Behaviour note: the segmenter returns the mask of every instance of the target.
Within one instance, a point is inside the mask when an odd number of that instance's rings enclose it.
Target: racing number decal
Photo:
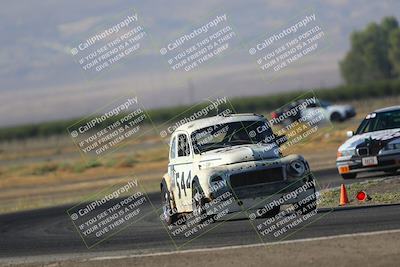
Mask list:
[[[187,195],[186,190],[186,188],[191,188],[191,172],[190,170],[187,178],[186,179],[186,183],[184,178],[185,176],[183,171],[181,174],[181,178],[179,183],[179,173],[176,173],[175,178],[175,185],[177,186],[178,190],[178,197],[180,198],[182,197],[181,192],[183,190],[186,198]]]
[[[186,181],[186,188],[191,188],[191,172],[190,170]]]

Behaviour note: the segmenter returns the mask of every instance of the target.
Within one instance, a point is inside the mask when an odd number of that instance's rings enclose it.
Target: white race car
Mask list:
[[[163,176],[161,184],[161,194],[163,205],[163,217],[167,224],[173,224],[184,214],[206,215],[210,212],[203,207],[211,201],[225,192],[232,192],[236,197],[236,202],[230,212],[248,209],[259,211],[265,207],[266,199],[270,202],[276,200],[281,200],[284,195],[287,204],[293,204],[307,213],[316,209],[316,200],[311,198],[309,202],[298,202],[309,196],[315,194],[315,183],[306,160],[301,155],[291,155],[283,157],[279,149],[279,144],[287,140],[285,136],[275,136],[268,122],[263,116],[255,114],[230,114],[216,116],[193,121],[180,126],[173,133],[170,140],[170,146],[168,172]],[[280,205],[276,205],[266,213],[257,213],[258,216],[271,216],[280,212]],[[304,190],[296,190],[300,188]],[[289,192],[290,196],[286,196]]]
[[[314,113],[314,115],[316,111],[322,112],[321,113],[325,114],[325,118],[329,118],[332,121],[337,122],[341,122],[351,118],[355,116],[356,114],[355,110],[352,106],[348,105],[339,105],[337,104],[333,105],[329,102],[325,101],[319,101],[319,105],[311,105],[307,107],[308,108],[302,111],[302,115],[303,117],[307,117],[308,113]]]
[[[363,172],[380,171],[384,171],[388,173],[395,173],[400,167],[400,106],[394,106],[377,110],[367,115],[360,125],[355,133],[351,131],[347,133],[349,139],[339,147],[336,162],[339,173],[344,179],[349,179],[356,178],[357,173]]]
[[[317,114],[322,114],[325,119],[334,122],[341,122],[351,118],[356,115],[356,111],[352,106],[348,105],[339,105],[337,104],[333,105],[326,101],[317,101],[312,98],[310,99],[301,99],[293,102],[278,109],[271,114],[273,119],[279,119],[278,122],[283,124],[288,125],[296,121],[307,121],[309,117],[312,118]],[[297,110],[302,106],[306,107],[296,112],[292,112]]]

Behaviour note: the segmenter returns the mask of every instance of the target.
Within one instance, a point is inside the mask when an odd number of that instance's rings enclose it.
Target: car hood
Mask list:
[[[276,145],[267,144],[265,145],[253,144],[255,145],[245,145],[235,146],[218,149],[213,150],[202,153],[200,163],[206,163],[206,166],[216,166],[237,163],[241,162],[262,160],[279,158],[280,156],[278,148]]]
[[[339,151],[354,149],[361,146],[371,140],[375,142],[377,142],[381,143],[381,147],[382,147],[388,143],[389,143],[400,138],[400,129],[396,127],[396,129],[385,130],[366,133],[358,135],[355,135],[349,139],[339,147]]]

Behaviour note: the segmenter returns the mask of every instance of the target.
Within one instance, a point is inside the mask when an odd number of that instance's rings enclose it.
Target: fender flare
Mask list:
[[[191,188],[193,188],[193,186],[196,182],[199,186],[201,186],[197,175],[195,175],[192,180],[191,184]]]
[[[176,208],[173,191],[172,190],[172,181],[170,175],[168,173],[164,174],[164,175],[160,184],[160,193],[164,185],[165,186],[166,186],[170,196],[171,206],[171,208]]]

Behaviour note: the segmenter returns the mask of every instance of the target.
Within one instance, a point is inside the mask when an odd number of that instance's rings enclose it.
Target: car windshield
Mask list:
[[[225,123],[211,126],[194,131],[191,135],[192,143],[194,150],[196,154],[205,152],[211,150],[226,147],[247,144],[254,144],[262,142],[265,143],[271,143],[275,141],[275,136],[267,121],[241,121],[239,122]]]
[[[321,100],[320,102],[319,100],[319,105],[324,108],[325,108],[332,105],[330,102]]]
[[[372,113],[367,116],[362,122],[356,132],[356,134],[360,134],[370,132],[383,130],[387,130],[391,129],[400,128],[400,110],[397,110],[393,111],[376,113]]]

